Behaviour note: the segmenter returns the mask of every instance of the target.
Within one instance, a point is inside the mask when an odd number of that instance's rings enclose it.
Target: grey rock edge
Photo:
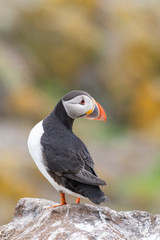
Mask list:
[[[46,209],[48,207],[54,205],[54,202],[43,199],[24,198],[20,199],[15,209],[15,215],[12,221],[8,224],[0,227],[0,240],[27,240],[25,239],[34,240],[138,240],[136,239],[145,240],[160,240],[160,215],[156,215],[154,216],[147,212],[139,211],[117,212],[106,207],[99,207],[86,204],[69,204],[59,207]]]

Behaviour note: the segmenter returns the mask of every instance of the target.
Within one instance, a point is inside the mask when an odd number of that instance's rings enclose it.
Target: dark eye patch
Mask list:
[[[80,103],[80,104],[84,105],[85,104],[85,100],[83,98]]]

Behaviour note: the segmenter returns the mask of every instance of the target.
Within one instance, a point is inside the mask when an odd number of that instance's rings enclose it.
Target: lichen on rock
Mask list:
[[[0,227],[0,239],[5,240],[27,240],[25,239],[34,240],[138,240],[136,239],[145,240],[160,240],[160,215],[156,215],[154,216],[147,212],[139,211],[118,212],[107,207],[99,207],[86,204],[69,204],[59,207],[46,209],[50,206],[56,204],[51,201],[43,199],[24,198],[20,199],[15,209],[15,214],[13,220],[8,224]]]

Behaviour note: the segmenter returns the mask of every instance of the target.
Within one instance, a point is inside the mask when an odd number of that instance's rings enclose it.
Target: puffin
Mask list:
[[[86,146],[80,138],[73,133],[73,124],[75,119],[82,117],[91,120],[95,120],[106,121],[106,115],[104,110],[101,105],[97,102],[87,92],[78,90],[73,90],[62,97],[53,110],[49,115],[33,127],[28,138],[28,149],[31,156],[42,174],[60,194],[61,201],[60,204],[51,206],[52,207],[58,207],[67,204],[65,196],[65,193],[73,195],[77,197],[76,203],[80,203],[80,198],[87,198],[95,204],[99,204],[109,199],[107,197],[103,192],[100,187],[106,185],[106,182],[98,177],[94,169],[94,162]]]

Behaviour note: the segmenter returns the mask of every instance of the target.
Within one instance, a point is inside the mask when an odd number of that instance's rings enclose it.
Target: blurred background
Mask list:
[[[79,118],[74,125],[74,131],[86,144],[95,162],[95,168],[99,176],[107,181],[108,185],[102,189],[112,201],[106,205],[116,210],[128,210],[139,209],[149,211],[154,214],[159,213],[160,207],[160,96],[160,1],[156,0],[127,1],[121,0],[72,0],[68,1],[60,0],[13,0],[0,1],[0,137],[0,224],[5,224],[12,219],[15,206],[19,198],[26,197],[44,198],[59,202],[59,195],[40,173],[29,155],[27,148],[27,139],[30,131],[33,126],[51,112],[57,102],[66,93],[74,89],[79,89],[87,91],[104,107],[108,118],[108,122],[89,121]],[[73,202],[76,198],[67,196],[67,202]],[[81,200],[85,203],[90,201]]]

